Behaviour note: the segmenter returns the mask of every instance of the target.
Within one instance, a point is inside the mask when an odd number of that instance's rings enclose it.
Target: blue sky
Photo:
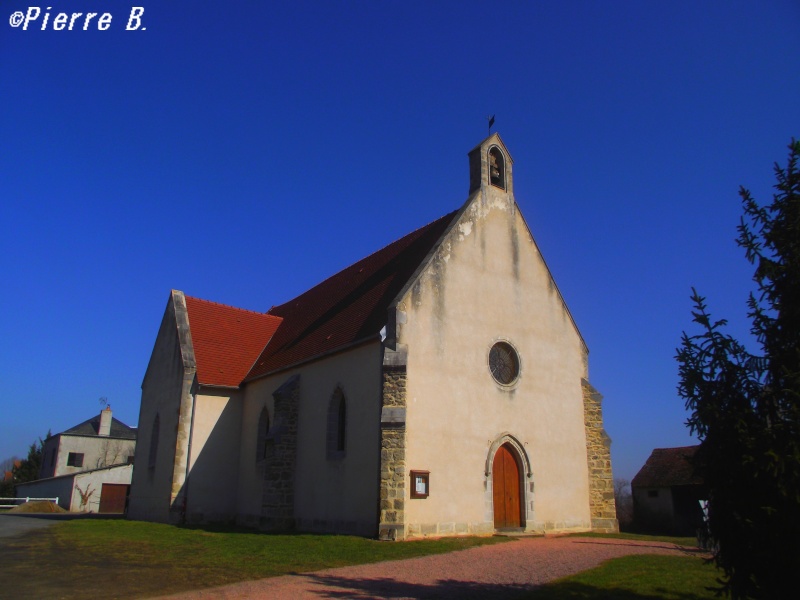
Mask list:
[[[774,162],[784,163],[790,138],[800,136],[800,4],[796,0],[738,1],[325,2],[52,0],[26,29],[10,27],[12,15],[31,6],[17,0],[0,0],[0,277],[0,374],[0,459],[25,452],[35,438],[73,426],[99,411],[98,397],[108,397],[117,418],[137,424],[140,386],[170,290],[264,312],[369,253],[460,206],[468,194],[467,152],[485,137],[490,113],[514,158],[515,196],[590,349],[590,379],[605,396],[604,409],[616,476],[631,479],[653,448],[690,444],[674,358],[682,330],[690,329],[690,287],[707,296],[713,315],[731,319],[731,332],[746,336],[745,305],[752,271],[733,241],[741,210],[736,190],[743,184],[762,202],[770,200]],[[111,13],[110,29],[53,30],[57,11]],[[145,8],[140,29],[126,32],[127,17],[136,4]],[[49,5],[52,19],[41,29]]]

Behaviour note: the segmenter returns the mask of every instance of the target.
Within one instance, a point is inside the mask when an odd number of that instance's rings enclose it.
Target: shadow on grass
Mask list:
[[[423,600],[434,599],[454,600],[459,599],[546,600],[701,600],[710,596],[702,594],[676,592],[672,590],[657,590],[655,594],[643,594],[621,588],[597,587],[580,583],[566,582],[548,584],[540,586],[526,585],[510,585],[468,582],[444,579],[431,584],[407,583],[388,578],[362,579],[310,574],[302,576],[326,589],[313,591],[321,598],[379,599],[410,598]]]
[[[680,551],[687,555],[694,555],[698,556],[709,555],[708,551],[698,547],[693,547],[680,545],[669,542],[662,542],[650,543],[636,542],[635,547],[652,548],[668,548]],[[577,539],[572,543],[579,544],[616,546],[630,547],[632,545],[624,540],[616,541],[610,539]]]
[[[346,534],[307,532],[293,530],[285,531],[268,531],[262,530],[256,527],[249,527],[235,524],[221,523],[184,523],[171,525],[177,529],[181,529],[191,531],[202,531],[210,533],[230,534],[254,534],[272,537],[281,537],[304,536],[312,535],[319,537],[329,537],[345,535],[348,537],[362,537],[360,536],[350,536]]]

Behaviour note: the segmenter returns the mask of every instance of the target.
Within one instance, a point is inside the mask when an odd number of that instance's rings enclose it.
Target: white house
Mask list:
[[[121,464],[76,472],[15,485],[16,498],[58,498],[58,505],[71,512],[114,513],[124,513],[133,470],[133,464]]]
[[[133,460],[137,431],[114,418],[110,406],[102,410],[100,414],[58,434],[51,436],[44,441],[42,464],[40,470],[40,478],[60,476],[118,464],[131,464]]]
[[[38,480],[16,485],[16,497],[59,497],[59,506],[73,512],[124,512],[130,487],[137,430],[114,418],[110,407],[106,407],[100,414],[58,434],[49,437],[44,441],[42,463]]]

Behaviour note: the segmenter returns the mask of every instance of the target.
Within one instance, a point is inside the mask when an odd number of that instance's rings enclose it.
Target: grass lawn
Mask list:
[[[138,598],[285,574],[449,552],[479,545],[507,542],[508,538],[484,537],[450,538],[399,543],[380,542],[357,537],[328,535],[272,535],[242,530],[177,527],[160,524],[120,520],[76,520],[59,524],[0,545],[0,582],[13,582],[13,588],[0,588],[0,593],[12,591],[17,598],[86,598],[88,590],[98,590],[99,584],[106,593],[114,589],[113,598]]]
[[[611,560],[598,567],[544,586],[524,597],[529,600],[596,600],[607,599],[630,600],[698,600],[718,598],[709,588],[718,587],[716,580],[718,573],[714,566],[695,556],[632,555]]]
[[[4,541],[0,546],[0,595],[11,592],[14,598],[39,598],[84,599],[90,589],[109,598],[139,598],[292,573],[448,552],[485,544],[513,542],[510,538],[449,538],[398,543],[379,542],[358,537],[327,535],[272,535],[238,529],[180,527],[135,521],[86,519],[70,521]],[[715,584],[716,570],[696,556],[634,555],[610,561],[595,569],[555,582],[521,597],[534,600],[618,598],[624,600],[697,600],[715,597],[705,589]],[[611,534],[602,536],[665,541],[689,545],[690,538],[663,538]]]

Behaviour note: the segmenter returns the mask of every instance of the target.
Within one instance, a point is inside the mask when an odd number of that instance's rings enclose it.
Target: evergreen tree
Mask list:
[[[40,438],[31,444],[26,459],[22,460],[20,466],[15,466],[12,471],[14,484],[23,483],[39,479],[39,473],[43,458],[43,449],[44,441]],[[49,430],[44,440],[52,436]]]
[[[745,188],[740,189],[744,212],[738,230],[737,243],[744,249],[747,260],[755,266],[756,292],[750,294],[748,316],[760,350],[752,355],[743,344],[723,332],[726,320],[712,321],[703,297],[693,290],[693,321],[700,326],[700,334],[690,336],[684,333],[677,357],[679,364],[679,392],[691,414],[686,424],[701,440],[695,463],[709,489],[709,529],[716,546],[714,560],[724,572],[723,589],[734,598],[786,598],[795,593],[796,578],[800,570],[800,173],[798,169],[800,142],[791,141],[787,168],[775,167],[777,181],[771,205],[760,207]]]

